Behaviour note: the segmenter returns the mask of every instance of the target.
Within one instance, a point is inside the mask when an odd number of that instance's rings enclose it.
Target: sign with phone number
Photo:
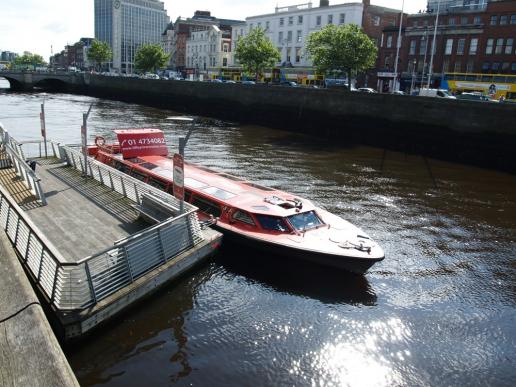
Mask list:
[[[144,129],[134,130],[128,129],[130,130],[115,130],[123,157],[125,159],[142,156],[167,156],[168,152],[164,136],[162,131],[158,129]]]

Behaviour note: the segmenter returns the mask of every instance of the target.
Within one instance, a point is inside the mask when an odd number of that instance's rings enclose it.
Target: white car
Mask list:
[[[360,92],[369,93],[377,93],[377,91],[371,88],[361,87],[363,88],[358,88],[359,93]]]

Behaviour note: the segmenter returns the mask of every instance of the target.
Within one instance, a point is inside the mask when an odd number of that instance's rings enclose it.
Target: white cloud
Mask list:
[[[52,45],[54,53],[62,50],[66,44],[77,42],[82,37],[94,37],[94,29],[93,0],[2,0],[0,7],[0,50],[6,50],[20,53],[27,51],[40,54],[48,59]],[[175,20],[178,16],[189,17],[197,10],[209,10],[215,17],[244,20],[248,16],[273,13],[276,5],[283,6],[306,2],[310,0],[206,0],[189,1],[165,0],[165,6],[171,19]],[[405,11],[410,12],[416,12],[425,7],[427,0],[405,0]],[[373,4],[387,6],[393,8],[401,8],[402,0],[372,0]],[[350,1],[356,2],[360,0],[332,0],[329,4],[337,4]],[[318,6],[318,0],[312,0],[314,6]]]

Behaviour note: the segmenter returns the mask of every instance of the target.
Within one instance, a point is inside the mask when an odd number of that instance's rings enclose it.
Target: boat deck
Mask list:
[[[37,163],[36,172],[41,179],[41,185],[47,201],[47,206],[40,206],[36,199],[26,187],[22,184],[11,169],[0,170],[1,183],[17,201],[20,206],[24,209],[36,226],[46,235],[48,240],[60,251],[67,262],[76,262],[101,250],[113,245],[115,241],[125,238],[149,226],[150,225],[138,218],[138,213],[132,206],[133,202],[91,178],[86,179],[82,177],[80,172],[56,159],[36,159]]]

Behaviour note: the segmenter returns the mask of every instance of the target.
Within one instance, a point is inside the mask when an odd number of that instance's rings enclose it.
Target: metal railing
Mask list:
[[[91,306],[129,285],[155,268],[168,262],[190,248],[204,240],[195,207],[188,205],[184,214],[157,224],[139,233],[115,242],[113,246],[85,258],[78,262],[67,262],[19,206],[5,189],[0,186],[0,223],[29,271],[52,305],[59,310],[80,310]],[[170,195],[137,180],[95,160],[89,158],[85,169],[82,163],[82,154],[70,147],[61,147],[55,154],[61,154],[71,166],[83,171],[89,171],[89,175],[105,185],[138,203],[144,193],[154,195],[178,209],[177,200]]]
[[[46,199],[40,183],[40,179],[32,168],[28,164],[23,151],[22,145],[18,143],[15,139],[13,139],[0,123],[0,141],[3,150],[9,159],[11,166],[13,166],[17,175],[20,177],[24,184],[42,205],[46,205]],[[53,144],[52,147],[55,156],[55,148]]]

